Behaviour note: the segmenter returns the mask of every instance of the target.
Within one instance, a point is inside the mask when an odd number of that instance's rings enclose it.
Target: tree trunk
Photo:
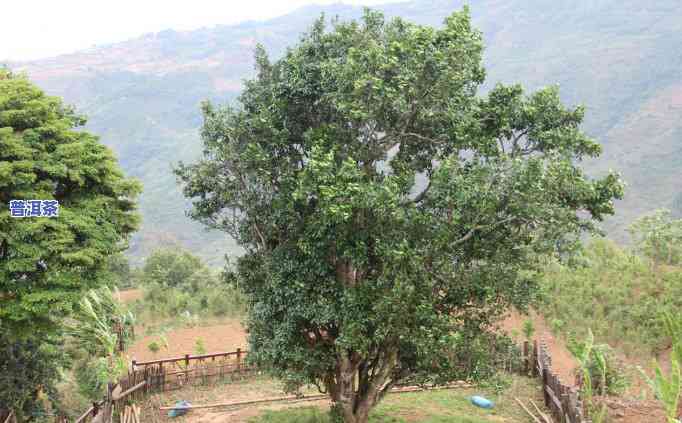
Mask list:
[[[328,377],[325,383],[336,410],[342,416],[345,423],[366,423],[371,409],[378,403],[394,382],[391,377],[396,366],[398,354],[397,342],[385,340],[383,344],[378,346],[374,354],[367,354],[373,358],[361,356],[357,351],[346,350],[339,353],[334,375]],[[334,254],[337,280],[343,284],[347,289],[353,289],[362,279],[363,272],[356,268],[349,260],[339,258]]]
[[[349,352],[337,362],[335,375],[326,382],[327,388],[336,409],[343,418],[345,423],[366,423],[371,410],[379,402],[394,383],[391,376],[396,364],[397,349],[391,348],[385,351],[379,352],[378,360],[374,363],[374,368],[370,371],[359,371],[370,365],[369,360],[363,359],[355,352]]]

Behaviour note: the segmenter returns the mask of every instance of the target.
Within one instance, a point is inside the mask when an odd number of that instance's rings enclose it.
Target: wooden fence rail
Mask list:
[[[13,410],[0,410],[0,422],[5,423],[17,423],[16,415],[15,415]]]
[[[138,362],[133,360],[127,375],[114,384],[109,384],[107,394],[103,400],[95,403],[73,423],[113,423],[113,417],[125,414],[125,407],[131,403],[142,399],[152,392],[159,392],[177,389],[187,385],[205,384],[227,377],[233,378],[237,377],[241,378],[257,370],[244,362],[248,352],[237,349],[237,351],[198,355],[187,355],[180,357]],[[551,367],[551,357],[544,343],[534,341],[531,347],[527,341],[523,346],[525,371],[541,379],[544,401],[556,422],[563,423],[592,423],[584,415],[582,403],[578,391],[575,387],[563,384]],[[0,423],[16,423],[16,416],[9,410],[0,410]],[[64,417],[55,420],[59,423],[69,423]]]
[[[557,422],[564,423],[591,423],[584,414],[583,407],[577,388],[564,384],[557,375],[551,368],[551,357],[544,342],[540,343],[534,340],[531,352],[527,340],[524,344],[525,367],[527,371],[540,378],[542,382],[543,395],[545,404],[550,411]]]
[[[131,403],[142,399],[152,392],[160,392],[182,388],[183,386],[205,384],[227,377],[234,378],[242,378],[256,369],[244,362],[248,352],[238,349],[236,351],[197,355],[186,355],[178,357],[139,362],[135,360],[132,361],[127,375],[114,384],[109,384],[106,397],[102,401],[95,403],[78,418],[74,423],[112,423],[113,416],[120,416],[125,414],[126,406]]]

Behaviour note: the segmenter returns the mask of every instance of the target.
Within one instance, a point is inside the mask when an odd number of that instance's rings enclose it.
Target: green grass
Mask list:
[[[514,400],[515,396],[527,403],[530,398],[538,405],[542,404],[539,385],[534,380],[516,376],[511,378],[511,386],[500,394],[484,389],[457,389],[395,394],[387,396],[370,415],[370,423],[402,423],[413,422],[436,423],[477,423],[506,422],[523,423],[531,421]],[[305,406],[279,410],[267,410],[248,421],[252,423],[332,423],[327,409],[311,406]],[[485,410],[471,405],[469,398],[477,394],[482,394],[494,401],[496,406],[491,410]]]

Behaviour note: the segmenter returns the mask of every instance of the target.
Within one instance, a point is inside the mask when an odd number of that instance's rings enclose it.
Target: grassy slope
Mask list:
[[[624,224],[647,210],[664,206],[682,208],[682,190],[678,182],[682,174],[682,131],[679,124],[682,114],[682,56],[678,48],[682,41],[682,21],[676,0],[660,0],[653,6],[632,0],[604,0],[581,2],[534,0],[478,0],[470,5],[475,24],[483,30],[487,46],[488,87],[498,81],[522,83],[531,89],[559,82],[565,102],[587,104],[586,130],[605,144],[604,157],[588,166],[594,174],[612,168],[622,170],[630,187],[616,217],[605,224],[615,237],[622,240]],[[361,9],[338,5],[321,8],[312,5],[289,15],[261,23],[248,23],[182,33],[166,31],[125,42],[52,59],[14,65],[27,70],[30,76],[51,93],[63,96],[91,118],[87,128],[99,134],[117,153],[126,172],[141,179],[146,189],[141,199],[144,226],[132,243],[132,256],[141,257],[158,244],[179,242],[217,265],[225,252],[236,253],[239,249],[222,234],[208,234],[183,215],[188,203],[182,197],[171,173],[171,163],[192,160],[200,153],[197,128],[201,125],[198,106],[201,100],[232,101],[240,90],[240,80],[253,74],[252,53],[255,42],[262,42],[275,58],[283,53],[285,46],[293,44],[321,10],[344,18],[359,17]],[[388,16],[401,16],[419,23],[435,25],[462,3],[442,0],[421,0],[382,6]]]
[[[639,364],[648,365],[651,358],[670,346],[658,316],[663,310],[678,313],[682,306],[682,268],[669,266],[652,267],[649,263],[622,250],[609,241],[597,240],[590,244],[577,269],[554,264],[549,266],[546,273],[544,285],[549,303],[541,310],[556,333],[572,334],[582,338],[590,328],[598,341],[608,343]]]

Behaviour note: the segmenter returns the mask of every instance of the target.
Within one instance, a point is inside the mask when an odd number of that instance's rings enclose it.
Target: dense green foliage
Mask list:
[[[109,288],[106,287],[89,291],[80,301],[72,318],[67,321],[68,350],[74,363],[75,376],[81,394],[91,400],[99,400],[106,392],[107,383],[116,381],[126,370],[127,364],[121,354],[126,345],[132,340],[133,328],[135,321],[134,316],[121,305]]]
[[[680,101],[682,57],[677,52],[682,42],[682,25],[678,0],[659,0],[644,8],[639,1],[605,0],[575,3],[532,0],[478,0],[471,3],[472,21],[481,29],[486,43],[484,58],[488,73],[486,88],[492,88],[496,82],[520,82],[530,89],[560,83],[562,100],[567,104],[585,104],[588,111],[583,125],[585,132],[600,140],[605,149],[601,157],[584,164],[590,175],[597,175],[611,168],[621,171],[630,188],[615,216],[603,224],[613,238],[623,240],[630,221],[653,208],[667,207],[682,218],[680,131]],[[126,173],[142,179],[146,188],[139,201],[145,224],[131,242],[131,257],[137,264],[160,244],[180,243],[212,265],[219,265],[225,250],[237,255],[241,251],[220,232],[205,232],[184,216],[185,204],[167,163],[196,158],[201,152],[197,131],[202,119],[196,106],[202,99],[233,100],[241,89],[240,80],[253,76],[253,46],[260,41],[276,59],[321,12],[347,19],[360,17],[362,8],[338,4],[306,7],[288,15],[271,20],[205,28],[190,32],[167,31],[49,60],[14,64],[18,68],[23,68],[50,93],[62,96],[89,115],[88,129],[97,133],[117,154]],[[420,24],[438,26],[458,3],[450,0],[414,0],[377,6],[389,16],[402,16]]]
[[[20,421],[32,421],[36,416],[43,414],[48,406],[59,406],[59,392],[55,388],[61,377],[60,369],[70,363],[63,349],[62,343],[59,336],[53,336],[48,338],[16,340],[12,341],[4,337],[0,343],[0,405],[0,409],[11,409],[16,412]],[[38,399],[45,397],[50,404],[44,404]]]
[[[563,106],[554,87],[526,95],[520,86],[497,86],[485,97],[476,96],[484,77],[481,34],[472,28],[467,11],[450,15],[439,30],[395,19],[387,23],[379,12],[366,11],[362,22],[336,23],[326,32],[321,18],[285,57],[271,64],[263,49],[257,50],[258,77],[246,82],[239,109],[204,104],[204,159],[176,170],[188,196],[194,199],[191,216],[211,227],[226,231],[247,251],[238,263],[238,278],[250,300],[248,327],[252,358],[295,386],[313,382],[329,393],[346,422],[365,422],[369,411],[395,383],[417,375],[442,381],[456,376],[457,362],[440,359],[460,337],[477,338],[511,305],[524,309],[538,291],[533,275],[541,255],[570,250],[578,236],[613,211],[613,200],[622,196],[622,186],[615,173],[594,181],[586,177],[578,164],[584,158],[599,156],[600,146],[579,130],[584,109]],[[429,180],[421,189],[416,179]]]
[[[42,329],[52,329],[59,317],[67,315],[84,290],[101,285],[109,273],[106,264],[109,256],[122,250],[129,235],[138,225],[134,199],[140,188],[138,183],[124,177],[110,150],[89,133],[74,129],[84,124],[84,119],[62,104],[60,99],[48,96],[25,78],[0,69],[0,205],[0,331],[4,336],[27,334],[34,335]],[[59,216],[51,218],[12,218],[8,207],[9,201],[30,199],[59,200]]]
[[[137,278],[139,285],[144,291],[144,297],[133,306],[137,314],[157,318],[180,317],[184,316],[211,317],[238,316],[244,313],[245,303],[242,295],[236,287],[233,274],[229,271],[219,274],[207,266],[197,257],[186,251],[177,248],[156,250],[145,260],[144,265]]]
[[[654,270],[649,264],[649,260],[635,255],[620,248],[611,241],[603,239],[595,239],[590,242],[583,253],[574,258],[571,264],[550,263],[545,270],[543,286],[548,300],[542,309],[552,327],[559,333],[567,333],[582,338],[590,327],[598,340],[636,357],[642,357],[667,348],[670,341],[658,316],[662,312],[679,310],[682,306],[682,268],[662,266]]]
[[[134,270],[131,268],[129,259],[122,253],[116,254],[109,257],[107,265],[107,269],[111,276],[111,285],[120,288],[127,288],[132,287],[135,282]]]
[[[594,334],[588,329],[588,336],[583,340],[578,340],[574,337],[569,340],[569,349],[579,363],[578,376],[583,392],[590,392],[583,397],[590,400],[593,395],[619,395],[625,392],[630,382],[626,373],[624,365],[617,356],[613,349],[606,344],[594,342]]]
[[[56,386],[62,379],[62,371],[72,365],[72,358],[66,355],[68,342],[64,337],[64,321],[75,311],[84,311],[77,304],[87,290],[113,284],[125,274],[126,264],[121,261],[119,252],[125,249],[127,240],[138,224],[134,200],[141,187],[137,182],[124,177],[113,154],[92,135],[79,129],[86,121],[58,98],[47,96],[26,78],[0,68],[0,213],[0,365],[0,408],[12,408],[24,418],[32,418],[44,410],[39,398],[48,398],[55,406],[59,401]],[[11,217],[8,205],[11,200],[35,200],[58,200],[58,215],[53,217]],[[112,261],[112,257],[119,257],[119,262]]]
[[[629,229],[635,244],[637,250],[652,261],[653,264],[682,265],[682,219],[674,219],[669,210],[661,209],[650,214],[639,218],[633,222]]]

